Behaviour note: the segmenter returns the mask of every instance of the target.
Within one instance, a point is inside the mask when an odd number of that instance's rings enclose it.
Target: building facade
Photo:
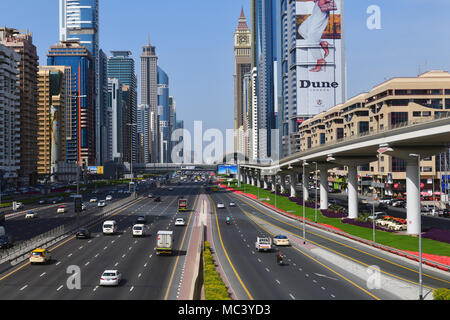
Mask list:
[[[108,78],[108,105],[111,109],[112,114],[111,119],[111,135],[112,151],[111,149],[112,156],[112,160],[117,163],[122,163],[123,155],[123,118],[122,120],[124,101],[123,103],[122,90],[122,84],[119,79],[112,78]]]
[[[0,146],[0,183],[3,188],[7,184],[13,184],[17,183],[20,161],[21,150],[20,143],[20,102],[19,71],[18,66],[20,59],[20,55],[15,52],[14,49],[7,47],[0,43],[0,135],[1,139]]]
[[[20,165],[18,181],[19,185],[33,185],[37,183],[37,147],[36,143],[38,126],[37,125],[37,103],[38,99],[37,84],[38,58],[36,48],[33,43],[32,33],[26,32],[21,32],[15,29],[4,27],[0,29],[0,43],[15,50],[16,53],[21,57],[18,65],[19,71],[20,106],[19,104],[20,120]]]

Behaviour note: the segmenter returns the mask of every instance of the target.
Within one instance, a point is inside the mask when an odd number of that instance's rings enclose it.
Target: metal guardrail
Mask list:
[[[128,197],[110,204],[100,210],[100,212],[84,215],[80,215],[80,217],[73,222],[62,225],[30,239],[14,245],[12,248],[3,250],[0,254],[0,264],[10,261],[9,262],[13,265],[18,263],[24,260],[24,256],[30,254],[30,252],[36,248],[47,248],[67,237],[75,233],[78,228],[83,226],[87,226],[99,221],[115,212],[117,210],[128,204],[129,204],[138,199],[133,194]]]

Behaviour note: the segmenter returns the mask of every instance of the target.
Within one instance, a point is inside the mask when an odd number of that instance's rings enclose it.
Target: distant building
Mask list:
[[[0,183],[3,187],[6,183],[13,184],[17,181],[20,161],[20,119],[19,104],[20,106],[19,72],[18,65],[20,61],[20,55],[16,53],[12,48],[9,48],[0,43],[0,78],[2,82],[0,93],[0,110],[2,125],[0,125],[0,136],[2,136],[0,147]]]
[[[159,124],[159,128],[158,133],[159,137],[158,141],[160,142],[159,147],[159,154],[161,163],[168,163],[170,158],[169,150],[170,146],[170,115],[169,92],[169,78],[162,68],[158,67],[158,106]]]
[[[108,78],[108,105],[111,109],[112,114],[111,125],[112,160],[117,163],[122,163],[123,155],[123,119],[122,121],[123,109],[124,104],[122,94],[122,84],[119,79],[112,78]]]
[[[145,104],[141,104],[138,106],[137,119],[138,126],[137,129],[137,133],[142,136],[142,145],[140,151],[140,156],[142,163],[149,163],[150,161],[149,144],[150,146],[149,139],[150,139],[149,128],[150,106]]]
[[[15,50],[20,56],[20,60],[18,66],[19,72],[20,106],[19,104],[20,122],[20,162],[19,177],[18,181],[19,185],[33,185],[37,183],[37,146],[36,142],[38,126],[37,125],[37,103],[38,99],[37,86],[38,57],[36,48],[33,43],[32,34],[28,32],[22,32],[18,30],[10,28],[2,27],[0,30],[0,43]]]

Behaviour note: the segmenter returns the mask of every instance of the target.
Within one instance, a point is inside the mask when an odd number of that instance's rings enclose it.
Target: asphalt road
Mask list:
[[[190,223],[185,227],[174,227],[174,219],[182,214],[187,222],[192,215],[192,211],[181,214],[177,213],[178,196],[185,196],[191,209],[194,205],[201,188],[191,185],[173,186],[173,192],[166,187],[151,192],[156,195],[161,195],[162,202],[154,202],[153,199],[143,198],[136,203],[109,218],[117,221],[119,234],[106,236],[101,233],[101,223],[90,228],[92,239],[78,239],[70,238],[52,248],[52,262],[47,265],[32,265],[25,263],[0,276],[0,298],[18,300],[24,299],[79,300],[157,299],[176,299],[178,286],[181,281],[183,266],[191,228]],[[174,230],[174,253],[169,256],[158,256],[155,252],[157,230]],[[100,275],[107,269],[118,269],[123,275],[123,279],[118,287],[99,287]],[[141,238],[132,238],[131,229],[140,214],[147,214],[146,236]],[[67,282],[75,284],[67,271],[70,266],[78,266],[81,277],[81,289],[69,289]]]
[[[276,266],[276,252],[260,253],[255,251],[254,245],[257,236],[272,236],[266,229],[275,227],[292,239],[291,235],[303,236],[302,224],[280,216],[249,200],[245,200],[228,192],[223,191],[210,194],[215,203],[222,202],[226,205],[226,209],[217,209],[212,224],[217,230],[216,219],[220,230],[221,240],[215,230],[216,249],[221,257],[227,274],[238,289],[237,295],[244,300],[250,298],[257,299],[355,299],[359,300],[372,299],[396,299],[392,294],[382,289],[369,290],[365,281],[345,269],[316,258],[307,251],[313,248],[322,248],[365,267],[378,266],[383,274],[411,284],[417,284],[418,278],[417,265],[341,238],[307,227],[306,232],[307,243],[303,246],[303,241],[297,246],[300,250],[290,247],[281,250],[289,260],[286,266]],[[425,289],[447,287],[450,283],[450,275],[444,276],[441,273],[426,269],[423,276]],[[226,225],[225,220],[226,216],[231,216],[232,225]],[[238,207],[229,207],[229,201],[234,201]],[[225,249],[233,266],[226,260]],[[222,241],[224,249],[220,247]]]

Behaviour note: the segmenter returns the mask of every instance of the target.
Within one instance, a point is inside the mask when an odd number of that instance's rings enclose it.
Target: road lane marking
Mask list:
[[[28,285],[28,284],[24,286],[19,290],[22,291],[29,286]]]
[[[290,297],[294,300],[295,300],[295,297],[291,294],[289,294]]]
[[[45,275],[46,273],[47,272],[43,272],[40,276],[41,277]]]
[[[57,288],[57,292],[58,291],[63,288],[63,285],[61,285]]]

